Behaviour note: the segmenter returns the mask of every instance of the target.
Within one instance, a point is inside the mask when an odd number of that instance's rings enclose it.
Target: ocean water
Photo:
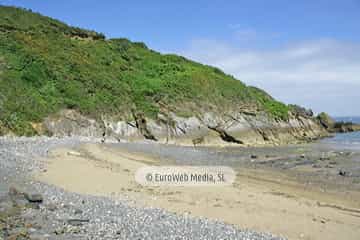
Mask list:
[[[334,137],[321,140],[322,143],[329,144],[333,145],[340,148],[351,149],[360,151],[360,132],[353,132],[349,133],[339,133],[334,136]],[[336,121],[352,122],[360,124],[360,117],[335,117]]]
[[[337,121],[352,122],[360,124],[360,116],[354,116],[352,117],[335,117],[334,119]]]

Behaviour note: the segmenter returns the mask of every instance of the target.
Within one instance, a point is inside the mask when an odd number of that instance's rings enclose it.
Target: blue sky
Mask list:
[[[214,0],[152,1],[108,1],[82,0],[74,1],[0,0],[0,4],[21,6],[61,20],[69,24],[95,30],[106,34],[107,37],[126,37],[135,41],[142,41],[155,50],[180,54],[201,62],[217,66],[248,84],[261,87],[280,100],[290,103],[296,103],[312,108],[317,112],[326,111],[334,115],[360,115],[360,108],[353,105],[360,100],[360,0],[319,0],[285,1],[281,0],[225,1]]]

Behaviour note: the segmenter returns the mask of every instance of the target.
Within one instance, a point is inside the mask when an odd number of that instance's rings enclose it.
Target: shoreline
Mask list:
[[[338,152],[311,144],[274,147],[244,148],[185,147],[181,146],[143,143],[117,143],[99,144],[97,139],[86,139],[66,138],[62,139],[46,138],[37,138],[33,139],[21,138],[9,140],[1,138],[4,149],[0,148],[2,156],[13,155],[16,160],[14,167],[21,169],[17,172],[9,171],[10,175],[23,176],[27,188],[43,194],[46,200],[39,210],[27,209],[25,214],[44,215],[50,219],[48,223],[44,223],[43,232],[50,231],[49,240],[54,232],[52,224],[65,229],[60,235],[65,236],[69,239],[80,239],[93,236],[97,239],[115,239],[119,238],[110,222],[120,220],[128,223],[126,229],[139,220],[139,214],[128,220],[121,218],[119,206],[131,212],[138,212],[142,216],[153,216],[160,213],[170,217],[175,221],[169,226],[178,228],[183,219],[200,224],[209,224],[215,228],[215,232],[198,235],[180,227],[190,238],[207,239],[220,236],[236,239],[246,235],[251,239],[278,239],[269,235],[256,235],[260,232],[265,232],[291,239],[337,239],[341,238],[352,239],[359,235],[360,183],[357,176],[338,176],[337,168],[351,167],[352,158],[358,158],[360,153],[352,152]],[[139,186],[133,179],[134,171],[139,167],[151,165],[187,165],[193,162],[202,165],[224,164],[224,161],[237,171],[237,179],[233,186],[218,188],[211,187],[191,188],[148,188]],[[75,228],[82,234],[72,232],[72,227],[66,222],[70,218],[79,218],[91,221]],[[159,239],[163,239],[159,233],[142,225],[146,233]],[[97,227],[96,218],[107,226],[102,230]],[[54,204],[60,208],[52,212],[49,207]],[[35,181],[26,177],[31,173],[35,173]],[[84,213],[77,215],[73,213],[79,208]],[[160,219],[148,224],[156,224],[164,221]],[[102,206],[100,212],[95,212],[98,205]],[[129,233],[121,233],[129,239]],[[82,201],[92,203],[82,205]],[[219,230],[225,227],[230,231]],[[182,233],[176,230],[175,236]],[[115,213],[109,215],[109,209]],[[166,227],[163,232],[170,231]],[[98,235],[99,230],[104,236]],[[252,229],[247,231],[240,229]]]
[[[178,215],[159,208],[146,208],[133,206],[129,199],[124,198],[105,197],[81,194],[63,190],[62,188],[32,180],[29,175],[33,173],[46,171],[43,164],[39,159],[47,157],[49,150],[64,147],[71,148],[92,142],[75,139],[43,139],[0,140],[0,152],[1,160],[0,171],[2,178],[7,171],[13,177],[8,179],[9,186],[14,186],[30,194],[35,193],[40,193],[44,200],[41,204],[36,204],[29,207],[24,198],[9,199],[10,195],[0,196],[0,236],[5,239],[20,236],[26,239],[65,239],[69,240],[102,239],[202,239],[240,239],[263,240],[278,240],[282,239],[271,235],[238,228],[224,223],[203,218],[198,218],[187,215]],[[22,176],[17,185],[13,180],[17,176]],[[15,203],[20,203],[19,207],[11,206]]]
[[[166,163],[177,163],[167,159],[158,161],[150,155],[146,155],[153,160],[146,163],[142,160],[144,154],[132,150],[129,159],[129,152],[121,149],[98,144],[96,145],[83,145],[75,149],[60,149],[53,158],[47,159],[50,163],[46,172],[37,177],[38,180],[57,185],[71,191],[87,194],[102,196],[127,196],[134,201],[134,206],[163,208],[178,214],[189,214],[196,217],[205,217],[235,225],[240,228],[251,229],[262,232],[268,232],[291,239],[301,238],[306,239],[337,239],[347,233],[346,239],[357,239],[352,237],[360,234],[357,223],[360,206],[360,195],[358,190],[349,190],[345,181],[343,185],[329,184],[332,188],[322,189],[322,182],[318,185],[305,184],[288,177],[288,172],[282,173],[268,168],[252,169],[243,168],[238,172],[236,182],[230,187],[215,188],[211,187],[192,188],[180,187],[165,187],[155,188],[139,186],[133,179],[135,170],[150,163],[160,165]],[[82,172],[91,173],[89,178],[84,177],[81,181],[76,182],[67,180]]]

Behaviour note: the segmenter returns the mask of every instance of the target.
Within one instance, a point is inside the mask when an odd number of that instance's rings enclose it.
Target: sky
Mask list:
[[[360,0],[304,0],[300,1],[278,0],[225,0],[184,0],[180,1],[158,0],[147,1],[93,0],[73,0],[51,1],[29,0],[0,0],[0,4],[25,7],[73,25],[102,32],[109,38],[125,37],[131,40],[144,42],[151,48],[164,53],[176,53],[202,63],[219,67],[225,72],[248,84],[264,89],[277,99],[286,103],[297,104],[313,109],[316,113],[324,111],[334,116],[347,116],[360,115]]]

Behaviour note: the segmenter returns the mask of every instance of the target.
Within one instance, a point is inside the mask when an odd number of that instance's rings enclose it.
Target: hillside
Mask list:
[[[204,114],[209,112],[219,115],[231,112],[245,112],[253,115],[260,113],[270,120],[279,121],[289,121],[289,114],[295,113],[293,108],[275,100],[265,92],[255,87],[249,87],[240,81],[216,68],[197,63],[180,56],[169,54],[161,54],[148,48],[144,43],[132,42],[124,38],[114,39],[106,39],[104,35],[96,32],[69,26],[61,22],[24,9],[1,6],[0,14],[0,129],[3,133],[10,132],[19,135],[34,135],[46,131],[36,127],[50,116],[54,116],[63,110],[99,121],[110,118],[127,122],[134,120],[140,130],[138,119],[162,120],[158,117],[165,114],[169,119],[169,113],[185,118],[196,116],[201,119]]]

